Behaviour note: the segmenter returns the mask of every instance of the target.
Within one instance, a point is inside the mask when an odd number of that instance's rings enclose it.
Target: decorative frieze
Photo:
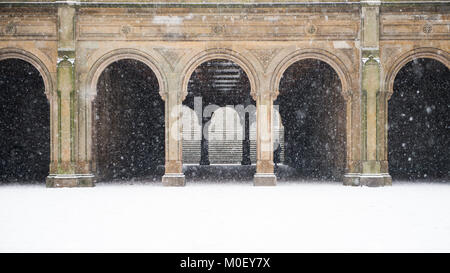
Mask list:
[[[5,39],[22,39],[45,40],[55,40],[57,31],[56,30],[56,23],[54,19],[46,17],[32,16],[24,18],[20,17],[14,17],[14,19],[2,17],[0,13],[0,40]]]
[[[388,23],[382,25],[382,29],[381,38],[384,40],[389,40],[406,39],[410,40],[423,39],[429,39],[431,35],[432,39],[448,39],[450,32],[450,21],[448,22],[438,22],[432,23],[428,22],[414,23],[409,22],[401,23]]]
[[[78,40],[119,40],[123,39],[132,40],[193,40],[197,41],[226,40],[232,39],[237,40],[305,40],[313,38],[321,40],[338,38],[342,40],[356,38],[359,28],[359,17],[355,10],[337,13],[331,12],[322,14],[307,12],[296,14],[289,13],[281,14],[248,14],[244,16],[241,12],[231,13],[186,13],[155,14],[118,12],[93,13],[88,9],[81,9],[78,17],[77,28]]]
[[[450,16],[447,14],[440,14],[428,13],[420,14],[406,13],[388,12],[380,16],[381,24],[380,40],[401,40],[434,39],[441,39],[448,40],[450,36]]]

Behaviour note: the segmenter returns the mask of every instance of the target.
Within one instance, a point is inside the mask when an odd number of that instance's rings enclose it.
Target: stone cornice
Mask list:
[[[7,1],[0,2],[0,6],[20,7],[23,6],[51,6],[70,5],[82,7],[133,7],[164,8],[194,7],[199,8],[267,8],[298,7],[321,6],[364,6],[369,5],[392,6],[402,6],[445,5],[449,5],[449,1],[435,0],[416,0],[405,1],[401,0],[393,0],[381,1],[377,0],[345,1],[302,1],[256,2],[234,2],[230,1],[204,2],[189,1],[183,2],[159,1],[150,1],[146,2],[140,1],[79,1],[75,0],[71,1],[60,1],[56,0],[42,1]]]

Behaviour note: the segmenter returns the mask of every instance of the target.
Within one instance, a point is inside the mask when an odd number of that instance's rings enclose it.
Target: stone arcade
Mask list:
[[[160,117],[161,122],[155,130],[163,129],[164,155],[161,164],[165,165],[162,185],[179,186],[186,184],[183,169],[183,150],[207,151],[197,142],[183,142],[182,132],[196,133],[183,128],[181,115],[191,93],[195,93],[195,77],[202,79],[201,68],[204,63],[218,66],[222,62],[232,63],[234,73],[243,79],[235,84],[228,81],[213,83],[225,89],[239,86],[244,94],[240,97],[244,105],[256,105],[255,125],[242,134],[255,136],[253,141],[241,136],[238,153],[251,149],[249,158],[238,157],[243,161],[256,163],[254,185],[277,185],[274,170],[274,118],[277,114],[272,105],[283,96],[283,76],[292,65],[328,66],[337,77],[337,86],[331,79],[329,84],[339,91],[338,102],[325,105],[335,114],[338,129],[342,136],[342,148],[336,150],[343,165],[338,169],[345,185],[385,186],[393,183],[388,168],[388,102],[394,91],[394,81],[398,72],[414,59],[432,59],[450,68],[450,4],[446,1],[411,0],[407,1],[350,0],[272,1],[257,0],[251,1],[228,0],[224,1],[79,0],[65,1],[41,0],[2,0],[0,4],[0,60],[18,59],[30,63],[41,75],[50,110],[50,168],[46,181],[48,187],[94,186],[101,163],[98,159],[106,156],[98,154],[98,137],[108,134],[109,126],[96,129],[96,120],[110,118],[100,109],[107,109],[108,103],[116,103],[113,93],[102,101],[115,81],[114,72],[118,65],[132,67],[134,62],[118,63],[123,60],[131,60],[145,66],[138,76],[151,81],[146,88],[152,88],[157,96],[145,97],[150,101],[161,100],[161,106],[151,114]],[[286,135],[292,134],[293,126],[283,122]],[[210,153],[217,145],[210,141]],[[134,105],[131,97],[125,102]],[[221,106],[226,106],[230,102],[224,100]],[[193,148],[183,149],[183,143]],[[281,116],[290,114],[282,110]],[[289,151],[282,149],[285,157]]]

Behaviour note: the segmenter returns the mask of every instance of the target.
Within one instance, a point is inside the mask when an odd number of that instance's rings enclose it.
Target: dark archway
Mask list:
[[[164,173],[164,150],[165,136],[164,103],[159,94],[159,87],[157,79],[152,69],[140,61],[129,59],[124,59],[115,62],[106,67],[99,78],[97,86],[97,96],[94,103],[95,113],[96,172],[99,180],[125,180],[132,179],[159,180]]]
[[[232,61],[223,59],[213,59],[200,64],[193,72],[188,83],[188,94],[182,105],[195,111],[196,121],[200,124],[189,128],[207,133],[191,134],[198,136],[193,139],[186,139],[186,129],[183,133],[183,159],[185,163],[197,164],[211,167],[195,168],[186,171],[187,178],[193,176],[197,178],[201,177],[210,178],[214,177],[222,179],[251,179],[254,172],[250,149],[250,122],[255,119],[256,108],[254,100],[250,97],[251,86],[245,71],[237,64]],[[246,168],[239,167],[231,168],[213,167],[209,165],[223,165],[226,164],[244,165],[250,167]],[[209,113],[205,115],[208,109],[212,109]],[[216,173],[220,171],[220,178]],[[211,108],[213,104],[215,108]]]
[[[406,179],[410,180],[421,179],[443,179],[448,181],[450,177],[450,140],[449,136],[450,120],[450,71],[444,64],[433,59],[420,58],[407,63],[398,73],[395,78],[393,94],[389,101],[388,117],[389,129],[388,133],[389,165],[389,171],[394,179]]]
[[[277,176],[282,179],[301,178],[307,178],[341,180],[345,170],[346,150],[345,132],[346,128],[345,115],[346,111],[345,102],[341,92],[341,83],[337,74],[331,66],[322,61],[314,59],[305,59],[292,64],[284,73],[280,82],[279,96],[273,104],[278,107],[285,130],[284,135],[285,155],[284,166],[278,166],[276,170]],[[274,159],[278,158],[275,153]]]
[[[49,171],[50,155],[50,110],[49,103],[45,94],[45,88],[43,79],[39,72],[34,66],[27,62],[19,59],[8,59],[0,61],[0,156],[0,182],[43,182],[48,175]]]

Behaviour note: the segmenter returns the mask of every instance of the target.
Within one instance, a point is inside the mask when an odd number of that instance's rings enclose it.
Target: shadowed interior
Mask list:
[[[345,101],[342,96],[340,79],[334,69],[326,63],[315,59],[305,59],[292,64],[284,73],[280,82],[279,96],[274,103],[278,107],[285,130],[285,166],[279,166],[276,171],[278,178],[285,178],[295,177],[340,180],[345,170],[346,143],[345,138],[346,124],[345,115],[346,111]]]
[[[98,80],[97,95],[95,102],[96,156],[96,171],[99,180],[128,179],[144,179],[159,180],[164,173],[164,148],[165,140],[164,103],[159,94],[159,87],[157,79],[152,70],[145,64],[139,61],[127,59],[114,62],[104,70]]]
[[[43,80],[38,70],[29,63],[19,59],[7,59],[0,61],[0,176],[0,182],[29,182],[33,181],[40,182],[44,181],[49,172],[50,154],[50,110],[49,103],[45,94],[45,88]]]
[[[395,79],[393,94],[389,101],[388,116],[389,129],[388,134],[389,164],[389,171],[394,179],[410,179],[408,180],[438,178],[446,180],[450,179],[450,140],[449,136],[450,120],[450,71],[444,64],[433,59],[422,59],[414,60],[406,64],[398,73]]]
[[[255,102],[250,95],[251,88],[247,75],[239,65],[231,61],[223,59],[214,59],[205,62],[198,66],[191,75],[188,85],[188,94],[182,105],[194,110],[194,98],[201,98],[201,112],[194,112],[197,117],[195,121],[199,123],[196,130],[207,130],[209,141],[200,132],[196,140],[183,140],[183,159],[185,163],[198,164],[202,166],[185,168],[186,177],[203,178],[207,179],[216,178],[225,179],[229,178],[239,180],[251,179],[255,171],[251,164],[249,130],[250,125],[249,120],[255,119],[255,111],[246,114],[235,110],[240,106],[249,109],[255,109]],[[218,106],[209,117],[203,114],[205,108],[212,104]],[[238,166],[223,166],[226,164],[232,164]],[[238,165],[248,165],[248,167],[242,167]],[[223,165],[213,167],[208,165]]]

